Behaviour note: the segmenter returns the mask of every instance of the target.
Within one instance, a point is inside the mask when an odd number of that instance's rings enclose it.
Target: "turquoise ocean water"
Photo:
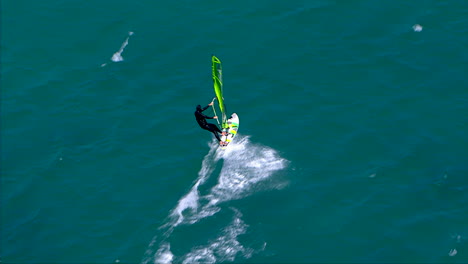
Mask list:
[[[108,1],[5,1],[1,2],[1,263],[408,263],[468,263],[468,3],[462,0],[392,1],[353,0],[267,1]],[[229,113],[236,112],[240,118],[239,136],[226,151],[219,151],[211,134],[198,128],[193,115],[196,104],[207,104],[212,100],[211,58],[213,53],[223,61],[225,98]],[[421,32],[412,29],[417,23],[422,26]]]

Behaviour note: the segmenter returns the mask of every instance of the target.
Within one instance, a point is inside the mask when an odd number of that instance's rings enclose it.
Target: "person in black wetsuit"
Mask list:
[[[197,105],[195,113],[194,112],[197,121],[201,128],[209,131],[213,133],[218,140],[218,141],[222,141],[218,133],[222,134],[222,131],[214,124],[209,123],[205,120],[208,119],[217,119],[217,116],[211,117],[204,115],[202,112],[206,110],[209,106],[214,105],[212,101],[210,104],[203,108],[199,105]]]

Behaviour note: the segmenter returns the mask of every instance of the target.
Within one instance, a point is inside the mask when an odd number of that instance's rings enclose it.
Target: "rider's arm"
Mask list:
[[[207,107],[202,108],[202,111],[204,111],[209,108],[210,105],[205,106]]]

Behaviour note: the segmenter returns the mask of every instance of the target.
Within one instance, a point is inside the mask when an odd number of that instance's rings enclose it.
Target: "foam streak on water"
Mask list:
[[[215,146],[211,146],[209,153],[205,157],[202,163],[202,167],[198,174],[199,176],[196,181],[196,182],[188,194],[183,197],[178,203],[177,207],[173,210],[172,215],[174,217],[178,217],[176,222],[173,225],[174,227],[180,224],[184,219],[182,214],[184,210],[190,208],[195,212],[198,208],[198,202],[199,198],[198,187],[199,185],[204,183],[208,177],[212,172],[214,168],[213,159],[213,155],[217,149]]]
[[[238,253],[243,253],[246,257],[250,256],[251,250],[245,249],[237,239],[238,236],[243,234],[246,232],[247,226],[241,219],[241,213],[237,210],[234,209],[235,213],[235,216],[232,222],[226,227],[218,238],[204,246],[196,247],[184,257],[183,264],[196,263],[215,263],[217,260],[221,262],[226,261],[233,261]]]
[[[121,54],[122,54],[125,48],[128,44],[129,39],[134,33],[135,32],[130,32],[129,31],[128,36],[122,44],[120,48],[117,52],[115,52],[111,58],[112,61],[115,62],[120,62],[124,60],[124,59]],[[103,67],[107,65],[107,63],[105,63],[100,66]]]
[[[248,137],[239,137],[225,150],[219,149],[216,143],[212,142],[210,150],[202,162],[202,167],[194,184],[190,191],[180,199],[176,207],[172,210],[166,223],[158,229],[163,235],[154,237],[148,248],[142,263],[169,263],[173,261],[187,263],[213,263],[219,261],[234,261],[238,253],[242,253],[243,257],[249,258],[253,250],[247,249],[237,240],[238,236],[245,233],[248,225],[243,222],[240,210],[235,208],[229,208],[235,212],[233,221],[226,224],[218,238],[202,246],[194,246],[191,251],[184,255],[176,256],[170,251],[171,246],[168,241],[174,229],[181,225],[191,225],[213,215],[222,210],[219,204],[236,199],[241,199],[265,188],[270,189],[275,186],[268,186],[260,188],[258,184],[273,175],[273,173],[286,167],[287,161],[278,156],[277,152],[271,148],[251,143]],[[210,188],[207,194],[200,194],[199,187],[204,184],[212,174],[216,166],[222,159],[223,165],[219,174],[212,176],[218,178],[217,184]]]
[[[123,61],[123,57],[121,55],[125,48],[128,44],[129,37],[133,35],[133,32],[129,32],[129,36],[126,39],[121,46],[121,48],[115,53],[113,55],[111,59],[112,61],[116,62]]]

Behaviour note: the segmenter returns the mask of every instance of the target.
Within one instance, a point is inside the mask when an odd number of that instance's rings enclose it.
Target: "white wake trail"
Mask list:
[[[224,229],[219,237],[213,241],[209,242],[206,246],[195,247],[191,252],[184,256],[183,264],[202,263],[216,263],[216,261],[224,262],[225,261],[234,261],[237,254],[242,253],[247,256],[250,256],[252,250],[246,249],[237,239],[238,236],[244,234],[246,231],[248,226],[241,220],[242,214],[237,210],[233,209],[235,213],[233,221]]]
[[[227,260],[233,261],[238,253],[242,253],[246,258],[250,257],[251,250],[244,248],[236,239],[238,235],[245,233],[247,226],[241,219],[242,215],[238,209],[230,208],[236,213],[233,222],[229,223],[219,238],[204,247],[196,246],[186,255],[177,257],[170,250],[171,246],[168,241],[174,229],[181,225],[191,225],[215,214],[222,210],[221,203],[246,197],[256,192],[276,187],[264,182],[275,172],[286,168],[288,161],[280,157],[276,151],[268,147],[251,143],[248,137],[238,135],[235,141],[231,143],[227,149],[222,150],[213,142],[208,153],[204,158],[198,176],[189,192],[180,199],[177,205],[171,212],[168,221],[158,229],[163,233],[158,239],[155,235],[148,248],[143,263],[156,262],[170,263],[171,261],[189,263],[213,263],[219,260],[223,261]],[[215,185],[207,189],[207,194],[200,193],[199,187],[206,183],[221,159],[223,163]],[[158,246],[158,250],[154,250],[154,246]]]
[[[131,36],[135,33],[132,32],[129,32],[129,36],[126,39],[121,46],[121,48],[115,53],[113,55],[111,59],[111,60],[115,62],[119,62],[124,60],[122,56],[121,55],[125,48],[128,44],[128,41],[130,37]]]
[[[199,194],[198,187],[205,182],[208,177],[212,172],[214,168],[213,159],[213,155],[217,149],[217,146],[212,145],[208,154],[204,158],[202,163],[202,167],[198,174],[198,178],[197,178],[196,182],[188,194],[184,196],[181,200],[179,200],[178,204],[171,214],[174,217],[178,217],[176,222],[173,224],[173,228],[183,222],[184,218],[183,214],[184,210],[188,209],[188,208],[192,209],[192,212],[196,212],[198,208],[199,202]]]
[[[170,213],[168,222],[158,229],[163,233],[160,237],[154,236],[145,253],[145,256],[142,263],[147,264],[153,261],[154,256],[154,263],[162,263],[167,264],[172,263],[174,256],[170,250],[170,244],[166,241],[171,235],[175,227],[182,223],[184,220],[184,211],[190,208],[193,212],[197,212],[199,196],[198,191],[198,186],[204,183],[214,169],[213,157],[218,147],[212,144],[208,153],[204,158],[202,163],[202,167],[198,174],[198,178],[196,180],[194,185],[188,193],[180,199],[176,207]],[[159,240],[159,248],[154,254],[153,248]]]
[[[117,52],[115,52],[111,58],[112,61],[115,62],[120,62],[124,60],[124,59],[121,54],[122,54],[125,48],[128,44],[129,39],[134,33],[135,32],[130,32],[129,31],[128,36],[122,44],[120,48]],[[103,67],[107,65],[107,63],[104,63],[100,66]]]

